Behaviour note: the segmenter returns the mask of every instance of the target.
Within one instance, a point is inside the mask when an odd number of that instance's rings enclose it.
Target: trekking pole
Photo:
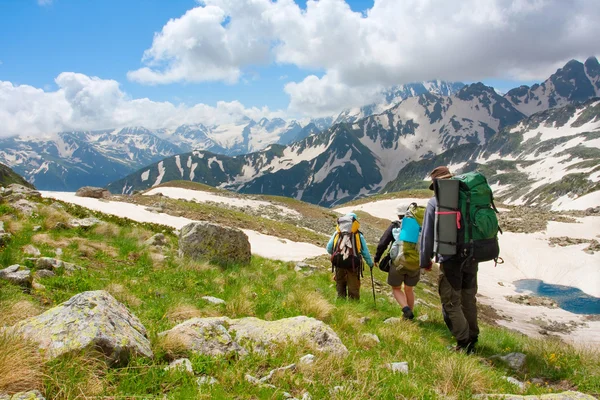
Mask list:
[[[373,267],[370,267],[371,278],[372,282],[372,290],[373,294],[374,304],[375,310],[376,308],[376,300],[375,295],[374,282],[373,271]]]

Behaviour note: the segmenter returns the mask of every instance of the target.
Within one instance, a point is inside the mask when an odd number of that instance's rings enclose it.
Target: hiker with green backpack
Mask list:
[[[380,239],[375,257],[375,264],[383,271],[388,273],[387,283],[391,286],[394,297],[402,308],[403,318],[410,320],[414,319],[414,288],[420,280],[419,255],[419,239],[425,211],[424,207],[418,207],[415,202],[407,206],[403,204],[397,206],[396,213],[399,219],[392,222]],[[381,257],[389,246],[389,253]]]
[[[426,270],[431,270],[433,256],[440,265],[440,272],[438,289],[441,300],[444,320],[457,342],[454,350],[473,353],[479,336],[476,300],[478,263],[493,260],[498,261],[499,251],[497,236],[499,229],[492,191],[486,179],[481,173],[473,172],[454,177],[446,166],[441,166],[434,169],[430,174],[432,182],[429,188],[434,191],[435,196],[429,200],[424,218],[420,247],[420,267]]]

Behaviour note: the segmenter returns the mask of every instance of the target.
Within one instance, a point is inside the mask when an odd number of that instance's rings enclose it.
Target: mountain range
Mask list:
[[[502,97],[492,88],[479,83],[463,86],[458,92],[448,96],[427,92],[404,100],[383,112],[350,122],[337,123],[327,130],[287,146],[272,145],[260,152],[230,157],[200,150],[164,159],[109,185],[111,192],[128,193],[174,179],[186,179],[245,193],[283,195],[326,206],[331,206],[360,197],[380,192],[425,185],[423,181],[434,164],[449,163],[456,172],[486,166],[492,182],[498,185],[498,192],[506,194],[505,198],[520,204],[551,204],[557,197],[582,194],[571,185],[564,193],[554,190],[561,181],[561,174],[574,171],[580,174],[579,185],[589,178],[596,182],[593,172],[598,164],[596,139],[598,114],[596,101],[589,99],[599,95],[597,60],[590,58],[584,63],[571,61],[540,85],[529,88],[531,94],[517,98],[512,90]],[[534,97],[537,104],[556,107],[532,114],[522,104],[531,104]],[[512,165],[510,170],[491,169],[509,160]],[[574,170],[569,167],[583,161],[588,168]],[[558,170],[549,177],[546,168],[551,164]],[[594,92],[580,89],[594,87]],[[540,93],[539,87],[548,88]]]

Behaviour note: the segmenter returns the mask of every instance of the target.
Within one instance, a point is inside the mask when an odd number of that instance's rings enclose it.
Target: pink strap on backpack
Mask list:
[[[461,217],[461,212],[459,211],[436,211],[436,214],[439,215],[449,215],[454,214],[456,215],[456,219],[457,227],[459,230],[461,227],[460,221]]]

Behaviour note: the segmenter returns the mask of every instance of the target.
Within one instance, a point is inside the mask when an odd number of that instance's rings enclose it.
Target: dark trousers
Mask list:
[[[339,268],[335,268],[335,275],[337,294],[339,298],[344,298],[348,297],[351,299],[360,300],[360,278],[357,271],[353,271],[345,269]]]
[[[477,308],[476,304],[478,263],[466,263],[462,265],[464,260],[457,259],[455,260],[450,260],[441,264],[439,280],[439,290],[445,322],[452,334],[460,345],[470,342],[476,341],[479,334],[479,330],[477,318]]]

